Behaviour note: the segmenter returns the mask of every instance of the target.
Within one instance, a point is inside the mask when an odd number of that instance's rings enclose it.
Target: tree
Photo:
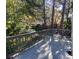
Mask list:
[[[41,5],[42,7],[42,0],[39,1],[37,0],[32,1],[34,0],[7,0],[6,6],[7,10],[6,9],[7,13],[6,12],[7,17],[5,18],[7,18],[6,22],[7,26],[6,30],[7,32],[7,36],[11,35],[15,35],[20,33],[25,32],[29,29],[31,28],[32,24],[32,22],[36,22],[34,21],[39,20],[42,18],[43,14],[42,10],[43,12]],[[39,2],[40,2],[40,3],[39,4]]]
[[[53,0],[52,12],[52,19],[51,26],[53,27],[54,15],[54,10],[55,4],[55,0]]]
[[[63,29],[63,24],[64,16],[66,4],[66,0],[64,0],[63,4],[62,15],[60,27],[61,28]]]
[[[73,8],[73,4],[72,0],[67,0],[69,1],[65,1],[67,2],[66,5],[66,9],[65,13],[66,19],[65,24],[64,22],[65,29],[73,29],[71,28],[72,26],[72,16]],[[70,15],[71,15],[71,16],[70,17]]]

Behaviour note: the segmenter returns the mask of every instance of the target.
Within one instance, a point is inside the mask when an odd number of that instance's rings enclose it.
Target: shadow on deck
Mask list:
[[[61,35],[56,33],[57,31],[56,29],[53,33],[55,34],[51,34],[51,31],[50,30],[46,31],[48,30],[45,31],[45,30],[42,32],[40,32],[28,34],[26,35],[27,34],[23,34],[19,36],[8,37],[9,39],[8,38],[9,42],[13,42],[16,44],[13,44],[9,45],[10,50],[12,46],[12,49],[15,49],[14,53],[13,51],[9,51],[12,53],[9,53],[9,56],[13,58],[11,59],[68,59],[68,58],[72,59],[72,56],[68,54],[70,53],[67,53],[67,51],[72,51],[72,39],[70,38],[66,38],[66,36],[61,36]],[[32,41],[29,43],[33,45],[32,46],[28,46],[31,48],[26,47],[28,48],[25,47],[27,42],[30,42],[28,40],[33,39],[34,40],[33,38],[36,36],[39,36],[41,38],[36,41],[38,43],[34,44],[31,43]],[[19,49],[24,48],[21,50]],[[30,35],[31,38],[29,38]],[[16,43],[14,42],[17,41]],[[26,40],[24,39],[28,39]],[[21,39],[18,39],[19,38]],[[18,50],[20,51],[17,51]]]

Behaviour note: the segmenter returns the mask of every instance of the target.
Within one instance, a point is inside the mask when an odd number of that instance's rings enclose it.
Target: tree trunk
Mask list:
[[[60,28],[63,29],[63,25],[64,15],[65,12],[66,0],[64,0],[63,6],[62,15],[61,21]]]
[[[44,10],[43,8],[44,16],[44,26],[46,26],[46,19],[45,15],[46,17],[45,12],[45,0],[43,0],[43,6]]]
[[[53,25],[54,17],[54,10],[55,4],[55,0],[53,0],[52,11],[52,17],[51,21],[52,19],[51,26],[53,29],[54,23]]]

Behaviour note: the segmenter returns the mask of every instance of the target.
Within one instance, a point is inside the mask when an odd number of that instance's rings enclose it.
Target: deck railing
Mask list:
[[[66,35],[69,33],[71,33],[71,30],[65,29],[45,29],[47,30],[37,31],[39,32],[27,33],[21,34],[13,36],[8,36],[6,39],[6,43],[7,47],[6,45],[7,55],[6,53],[7,57],[8,58],[9,58],[13,55],[22,51],[27,48],[28,48],[37,42],[41,40],[44,36],[49,35],[50,35],[54,36],[52,35],[58,33],[63,36],[64,35],[68,36]]]

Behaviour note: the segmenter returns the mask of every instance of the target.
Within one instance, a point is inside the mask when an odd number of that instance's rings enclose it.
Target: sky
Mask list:
[[[46,5],[47,6],[52,7],[53,3],[53,0],[47,0],[45,1]],[[62,10],[62,6],[63,7],[61,3],[60,5],[57,1],[55,5],[57,8],[57,10]]]

